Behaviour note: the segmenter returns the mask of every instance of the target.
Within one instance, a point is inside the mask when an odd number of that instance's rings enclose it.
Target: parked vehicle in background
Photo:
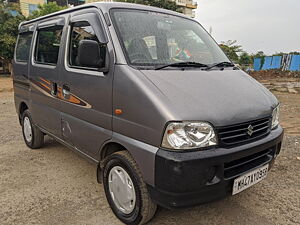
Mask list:
[[[281,148],[283,132],[278,120],[279,108],[277,99],[265,88],[231,63],[211,37],[196,21],[174,12],[140,5],[117,3],[93,3],[52,14],[20,24],[19,35],[13,65],[13,73],[16,109],[21,123],[25,142],[29,148],[41,148],[45,134],[50,136],[98,165],[98,181],[103,183],[108,202],[116,216],[126,224],[143,224],[150,220],[155,213],[157,204],[169,208],[189,206],[211,201],[232,194],[237,194],[265,178]]]

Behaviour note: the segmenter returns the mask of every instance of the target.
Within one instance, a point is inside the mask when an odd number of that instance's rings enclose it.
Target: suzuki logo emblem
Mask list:
[[[253,136],[252,135],[254,131],[253,130],[253,126],[251,125],[249,125],[247,129],[247,133],[249,136]]]

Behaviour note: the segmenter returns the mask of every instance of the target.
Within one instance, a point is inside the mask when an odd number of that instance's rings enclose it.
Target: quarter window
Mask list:
[[[60,27],[54,27],[50,28],[47,28],[39,30],[38,35],[36,49],[35,60],[37,63],[55,65],[57,64],[59,51],[60,44],[62,33],[62,28]]]
[[[93,40],[98,42],[100,47],[100,50],[101,58],[105,59],[106,50],[106,46],[101,44],[98,39],[93,28],[92,27],[88,22],[84,21],[80,22],[77,22],[72,24],[71,33],[70,47],[69,62],[70,66],[80,66],[79,62],[78,61],[78,52],[79,42],[82,40]],[[103,62],[104,66],[105,62]]]
[[[23,33],[19,34],[19,36],[16,51],[16,61],[22,62],[26,62],[28,61],[30,49],[32,37],[32,32],[27,32],[29,33]]]

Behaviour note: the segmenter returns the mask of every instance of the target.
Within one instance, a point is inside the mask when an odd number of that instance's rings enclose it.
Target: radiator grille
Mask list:
[[[271,124],[271,118],[267,117],[269,118],[265,118],[257,120],[230,126],[223,127],[217,128],[219,140],[219,144],[224,147],[229,146],[243,144],[247,142],[250,142],[261,138],[268,134],[270,132]]]

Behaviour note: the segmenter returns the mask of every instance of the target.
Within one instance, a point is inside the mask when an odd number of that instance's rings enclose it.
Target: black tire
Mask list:
[[[144,224],[151,220],[156,212],[157,206],[152,200],[148,192],[146,185],[143,180],[141,173],[136,163],[128,151],[120,151],[108,156],[104,161],[103,178],[103,183],[106,197],[110,206],[116,217],[124,223],[128,225],[139,225]],[[127,172],[131,179],[133,183],[135,190],[136,198],[136,202],[135,206],[133,210],[130,214],[125,214],[117,208],[115,204],[112,199],[111,195],[109,191],[108,180],[110,171],[114,166],[118,166],[123,168]]]
[[[27,146],[32,149],[36,149],[41,148],[44,142],[44,134],[40,131],[38,127],[35,126],[32,120],[29,110],[25,110],[22,115],[21,119],[22,131],[24,140]],[[28,118],[30,122],[32,134],[31,137],[31,141],[27,141],[24,131],[24,124],[25,118]]]

